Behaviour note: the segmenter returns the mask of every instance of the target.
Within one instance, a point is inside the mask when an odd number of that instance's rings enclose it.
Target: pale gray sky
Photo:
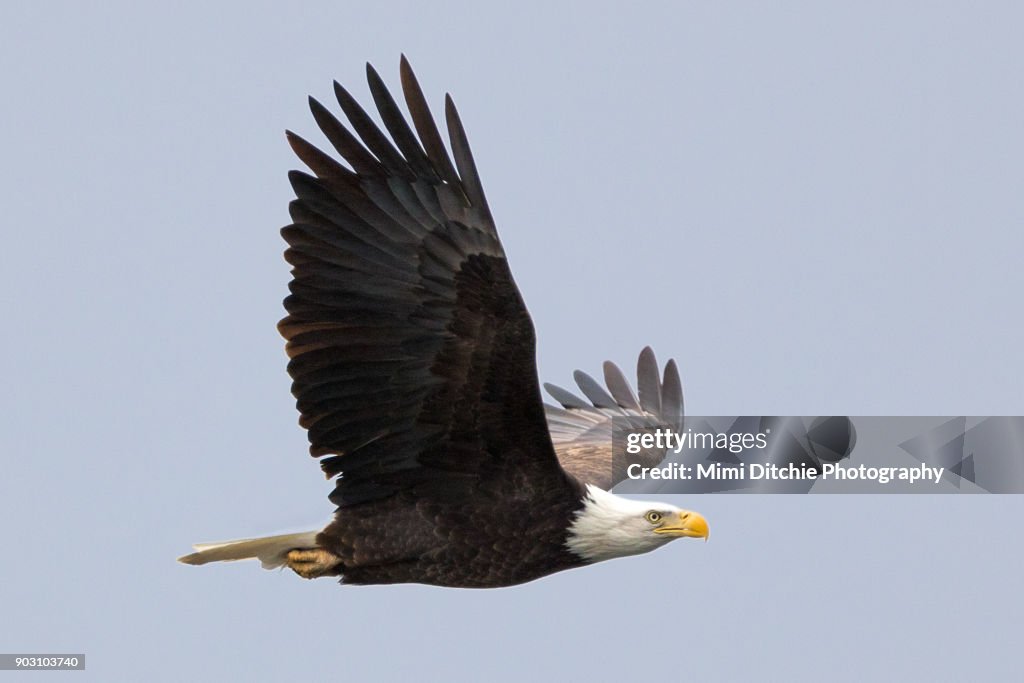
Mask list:
[[[670,501],[704,512],[713,528],[710,543],[678,542],[656,553],[562,574],[510,590],[464,591],[417,586],[346,588],[238,564],[198,569],[173,563],[190,543],[314,526],[329,517],[328,491],[297,424],[277,322],[288,277],[278,230],[288,220],[286,171],[297,166],[282,136],[286,127],[317,140],[305,96],[330,100],[335,77],[366,101],[363,68],[371,60],[394,88],[400,52],[408,54],[436,111],[448,89],[459,104],[511,264],[537,325],[542,379],[566,385],[575,367],[596,373],[605,357],[630,367],[643,344],[679,361],[691,413],[710,415],[1024,414],[1021,318],[1024,120],[1024,8],[1011,2],[678,2],[515,4],[498,10],[478,3],[178,3],[157,9],[137,3],[5,3],[0,11],[3,249],[0,253],[2,416],[0,651],[85,651],[88,671],[51,677],[114,681],[337,679],[342,680],[724,680],[1005,679],[1018,672],[1010,634],[1019,633],[1022,496],[711,496]]]

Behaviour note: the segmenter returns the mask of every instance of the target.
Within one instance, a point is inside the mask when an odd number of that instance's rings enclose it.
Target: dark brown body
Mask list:
[[[409,490],[374,504],[347,508],[317,538],[318,544],[343,559],[337,572],[346,584],[377,584],[415,582],[443,586],[477,588],[516,585],[583,564],[582,560],[566,548],[566,532],[580,503],[566,500],[560,494],[545,502],[535,491],[511,504],[505,498],[496,506],[479,505],[481,498],[469,495],[463,505],[433,502]]]

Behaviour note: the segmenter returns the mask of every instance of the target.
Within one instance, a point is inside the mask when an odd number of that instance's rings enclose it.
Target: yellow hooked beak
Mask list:
[[[662,525],[654,530],[655,533],[678,537],[709,538],[709,528],[706,519],[697,512],[681,510],[676,518],[668,517]]]

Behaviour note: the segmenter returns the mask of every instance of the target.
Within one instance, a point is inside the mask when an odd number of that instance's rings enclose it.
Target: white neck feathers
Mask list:
[[[650,523],[643,518],[652,507],[662,509],[669,507],[664,504],[630,500],[605,491],[593,485],[588,485],[584,506],[578,513],[569,530],[566,544],[573,553],[589,563],[649,552],[667,543],[671,539],[652,532]]]

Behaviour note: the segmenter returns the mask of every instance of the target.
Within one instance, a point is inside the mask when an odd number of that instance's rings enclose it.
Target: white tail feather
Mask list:
[[[196,552],[178,558],[179,562],[194,565],[200,565],[217,561],[232,561],[248,559],[259,559],[264,569],[271,569],[283,566],[286,561],[286,555],[290,550],[315,548],[318,531],[305,532],[223,542],[199,544],[193,546]]]

